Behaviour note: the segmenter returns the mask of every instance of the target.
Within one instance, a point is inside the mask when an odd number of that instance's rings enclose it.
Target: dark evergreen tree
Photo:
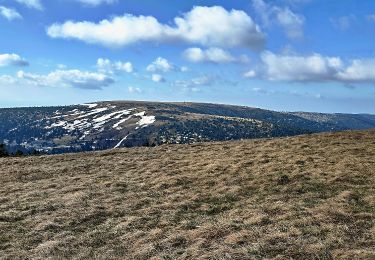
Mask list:
[[[15,154],[15,156],[23,156],[24,154],[24,152],[20,150],[17,150]]]
[[[6,149],[6,145],[4,144],[0,144],[0,157],[4,157],[8,156],[8,153]]]

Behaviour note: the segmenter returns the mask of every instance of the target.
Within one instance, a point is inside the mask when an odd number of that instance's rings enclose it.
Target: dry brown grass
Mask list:
[[[0,259],[28,258],[37,259],[115,259],[119,258],[136,259],[303,259],[375,259],[375,130],[357,132],[348,132],[266,140],[254,140],[188,145],[167,145],[154,148],[140,148],[116,150],[92,153],[36,157],[0,159]]]

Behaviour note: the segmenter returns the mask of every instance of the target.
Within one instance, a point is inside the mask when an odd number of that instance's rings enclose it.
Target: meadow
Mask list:
[[[48,156],[34,156],[15,158],[0,158],[0,259],[221,259],[375,259],[375,130],[304,135],[293,137],[175,145],[167,145]]]

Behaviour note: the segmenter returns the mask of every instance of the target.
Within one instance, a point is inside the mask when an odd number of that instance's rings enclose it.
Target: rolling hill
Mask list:
[[[366,129],[375,127],[375,115],[367,115],[299,113],[278,112],[247,107],[214,104],[196,103],[168,103],[113,101],[62,107],[16,108],[0,109],[0,143],[5,143],[10,151],[21,150],[25,152],[36,150],[46,153],[56,153],[101,150],[122,147],[145,146],[154,146],[162,144],[191,143],[206,141],[217,141],[272,137],[291,136],[310,133],[356,129]]]
[[[167,145],[72,154],[0,158],[0,259],[221,259],[375,259],[375,130],[304,135],[293,137],[205,143],[185,145]]]

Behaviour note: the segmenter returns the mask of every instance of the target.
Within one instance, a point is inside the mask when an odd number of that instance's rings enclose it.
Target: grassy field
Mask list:
[[[0,259],[61,259],[65,258],[88,259],[250,259],[375,259],[375,130],[369,131],[332,133],[264,140],[253,140],[187,145],[166,145],[153,148],[137,148],[88,153],[51,156],[0,159]]]

